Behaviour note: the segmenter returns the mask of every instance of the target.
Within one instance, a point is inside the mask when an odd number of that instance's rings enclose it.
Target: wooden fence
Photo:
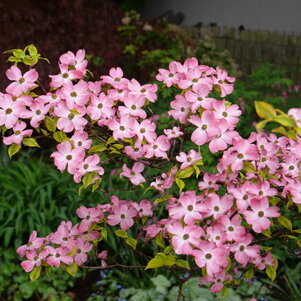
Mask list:
[[[229,28],[215,27],[202,27],[198,28],[192,27],[185,27],[185,29],[192,38],[196,39],[200,39],[209,34],[218,47],[224,48],[228,50],[237,64],[239,65],[240,69],[243,73],[249,73],[262,64],[269,62],[281,67],[285,67],[288,71],[287,76],[292,79],[293,79],[296,84],[301,84],[301,36],[292,34],[284,34],[272,32],[247,30],[241,30]]]

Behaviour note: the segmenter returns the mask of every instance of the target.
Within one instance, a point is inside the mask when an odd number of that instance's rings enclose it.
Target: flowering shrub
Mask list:
[[[67,170],[77,183],[82,183],[79,192],[91,185],[92,190],[101,189],[101,177],[115,167],[123,168],[119,178],[126,178],[131,183],[129,189],[137,191],[137,200],[121,200],[115,195],[105,204],[100,204],[94,208],[80,207],[75,211],[81,220],[76,226],[69,221],[62,221],[57,230],[46,237],[38,237],[36,230],[31,234],[28,243],[18,248],[17,252],[23,260],[21,265],[34,281],[39,277],[42,269],[52,267],[63,268],[72,275],[87,262],[89,253],[94,249],[100,262],[100,269],[120,267],[153,269],[163,267],[181,272],[190,272],[189,276],[180,281],[179,299],[182,295],[182,285],[194,272],[200,276],[200,285],[211,283],[210,292],[226,291],[226,286],[236,286],[235,272],[239,269],[246,278],[252,278],[255,269],[264,270],[273,281],[276,277],[278,260],[264,242],[275,237],[284,237],[301,246],[299,223],[289,220],[301,210],[300,153],[301,141],[299,137],[300,129],[294,119],[264,102],[256,102],[256,109],[260,117],[266,119],[256,128],[260,131],[268,121],[278,122],[289,137],[261,132],[251,134],[248,139],[243,139],[235,129],[241,113],[237,105],[230,103],[223,98],[233,92],[235,78],[228,76],[227,71],[199,64],[196,58],[187,59],[184,63],[171,62],[168,69],[160,69],[156,79],[164,83],[163,90],[173,86],[179,93],[170,101],[169,122],[162,123],[154,117],[148,105],[157,101],[157,86],[153,84],[140,84],[137,80],[125,78],[120,68],[112,68],[108,74],[95,81],[90,81],[84,50],[63,54],[59,60],[59,74],[50,75],[50,90],[45,88],[38,80],[39,75],[33,67],[41,58],[32,44],[24,50],[13,51],[10,60],[17,63],[6,71],[6,75],[11,81],[5,92],[0,94],[0,124],[3,135],[3,143],[9,146],[8,152],[11,157],[18,152],[22,146],[39,147],[38,140],[41,136],[57,141],[57,150],[50,155],[59,171]],[[98,250],[99,241],[106,241],[108,235],[120,236],[133,250],[154,240],[160,249],[144,266],[127,266],[114,262],[114,258],[110,258],[107,250]],[[208,145],[210,152],[220,154],[215,175],[207,172],[202,160],[200,147]],[[26,57],[30,70],[24,73],[16,66],[19,61],[23,62]],[[154,194],[148,199],[143,195],[151,189]],[[131,229],[140,229],[135,238]]]

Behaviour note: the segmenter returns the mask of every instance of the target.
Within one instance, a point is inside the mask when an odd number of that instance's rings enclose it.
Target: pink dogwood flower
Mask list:
[[[122,168],[123,172],[120,175],[121,179],[122,177],[126,177],[130,179],[131,183],[135,184],[133,185],[138,185],[147,181],[145,179],[141,174],[142,171],[143,173],[144,168],[144,164],[137,162],[135,162],[132,168],[133,169],[128,168],[125,163]]]
[[[83,160],[85,155],[85,151],[84,149],[80,147],[72,148],[71,142],[67,141],[57,145],[57,149],[58,151],[51,154],[51,158],[54,158],[54,163],[57,168],[62,172],[67,167],[69,173],[73,174],[75,173],[78,166]]]
[[[169,224],[167,230],[169,233],[173,234],[172,239],[172,245],[174,249],[176,254],[179,254],[190,255],[194,252],[192,246],[196,246],[199,245],[200,241],[200,237],[202,234],[202,228],[198,227],[195,225],[190,225],[185,227],[184,228],[180,222],[176,222]]]
[[[36,86],[35,82],[38,78],[39,75],[35,69],[32,69],[27,72],[23,75],[22,74],[20,69],[16,66],[12,66],[11,68],[6,71],[6,75],[10,80],[15,81],[9,85],[6,89],[6,92],[11,94],[15,96],[18,96],[22,94],[22,93],[26,93],[29,89],[31,89]]]
[[[220,247],[216,247],[216,245],[212,242],[201,242],[198,246],[199,249],[196,249],[192,252],[195,259],[196,264],[200,267],[206,267],[207,275],[212,276],[220,272],[228,266],[228,262],[227,257],[229,253],[229,252],[226,248]]]
[[[252,229],[257,233],[260,233],[269,228],[271,223],[270,224],[270,220],[267,218],[273,218],[278,217],[280,216],[280,212],[278,207],[274,206],[269,207],[269,202],[267,197],[264,197],[259,199],[255,198],[251,200],[250,205],[252,210],[247,210],[243,212],[247,222],[251,225],[252,225]]]
[[[179,156],[176,156],[176,160],[179,162],[182,162],[180,169],[185,169],[190,166],[194,164],[196,162],[202,159],[200,152],[196,152],[195,150],[191,150],[187,153],[189,154],[185,154],[184,152],[180,152]]]
[[[133,218],[137,216],[137,212],[136,209],[129,205],[123,204],[125,205],[115,206],[113,212],[108,217],[108,224],[111,226],[115,226],[118,224],[120,224],[121,229],[124,230],[124,231],[133,226],[134,222]]]
[[[3,137],[3,143],[7,145],[11,145],[12,143],[19,144],[21,143],[24,137],[32,136],[33,130],[29,129],[26,129],[26,125],[27,126],[25,122],[21,121],[16,123],[13,128],[14,133],[13,134],[9,136]]]

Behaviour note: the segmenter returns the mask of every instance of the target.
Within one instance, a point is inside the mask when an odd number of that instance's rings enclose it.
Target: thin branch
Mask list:
[[[97,266],[97,267],[81,265],[78,267],[89,269],[102,269],[100,270],[108,269],[116,267],[129,268],[144,268],[147,266],[130,266],[117,263],[118,264],[109,265],[105,267]]]

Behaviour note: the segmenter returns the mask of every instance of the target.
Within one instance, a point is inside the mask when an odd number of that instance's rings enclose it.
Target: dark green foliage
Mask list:
[[[53,272],[48,276],[43,277],[33,282],[30,281],[27,273],[19,266],[19,262],[16,257],[16,253],[14,249],[10,248],[8,249],[0,249],[0,300],[3,301],[40,300],[56,301],[58,300],[65,301],[69,301],[74,300],[71,298],[72,294],[69,290],[74,286],[74,278],[60,270],[53,269]],[[79,273],[76,277],[80,277],[83,273]]]
[[[79,222],[74,211],[81,205],[91,206],[99,203],[101,199],[100,192],[90,193],[86,190],[79,196],[77,192],[79,185],[73,182],[71,174],[65,173],[61,173],[52,165],[47,164],[40,159],[32,157],[33,153],[23,154],[18,161],[7,161],[3,158],[5,150],[2,153],[2,163],[0,167],[0,238],[3,247],[17,247],[25,243],[28,239],[29,235],[33,230],[37,230],[39,236],[45,236],[53,232],[62,220],[71,220],[74,222]]]
[[[265,64],[254,71],[249,75],[242,78],[238,78],[235,83],[233,94],[227,96],[227,100],[228,100],[239,105],[243,112],[243,113],[237,126],[237,130],[241,136],[246,137],[254,130],[254,122],[259,121],[260,120],[256,113],[254,105],[254,101],[264,101],[271,104],[276,108],[283,110],[285,112],[292,107],[300,107],[300,99],[301,97],[293,87],[293,81],[285,77],[285,69],[278,68],[271,64]]]

